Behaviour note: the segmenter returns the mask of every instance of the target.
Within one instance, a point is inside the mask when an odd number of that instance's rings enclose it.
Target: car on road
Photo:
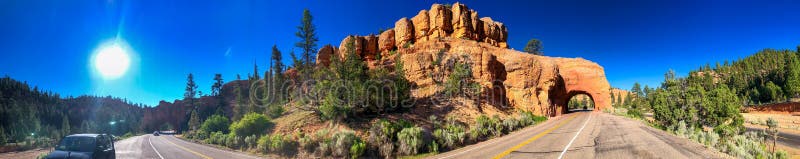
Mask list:
[[[160,135],[159,131],[154,131],[153,134],[153,136],[160,136]]]
[[[49,159],[63,159],[67,158],[74,159],[115,159],[115,151],[113,139],[109,134],[73,134],[63,138],[55,148],[56,149],[44,158]]]

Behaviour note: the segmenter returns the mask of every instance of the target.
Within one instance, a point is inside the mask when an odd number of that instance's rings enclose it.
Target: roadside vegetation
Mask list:
[[[612,94],[612,104],[614,108],[604,111],[619,115],[637,119],[643,119],[653,126],[674,134],[680,137],[687,138],[738,158],[789,158],[788,154],[782,150],[774,149],[777,131],[777,122],[772,122],[769,129],[761,132],[745,132],[744,125],[744,120],[741,114],[744,106],[754,104],[781,102],[797,98],[800,90],[800,60],[797,51],[765,49],[755,54],[731,63],[726,61],[721,66],[718,62],[713,68],[708,65],[691,72],[688,77],[677,77],[672,69],[665,74],[665,78],[660,87],[653,88],[646,86],[642,90],[638,83],[634,84],[630,94],[623,99],[618,95]],[[645,118],[642,112],[648,112],[652,114],[652,119]]]

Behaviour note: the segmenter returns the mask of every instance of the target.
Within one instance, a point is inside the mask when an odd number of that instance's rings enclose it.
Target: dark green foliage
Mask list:
[[[315,56],[318,39],[316,32],[316,27],[313,23],[313,17],[311,14],[310,10],[306,9],[303,12],[303,17],[299,26],[297,26],[298,31],[294,35],[301,39],[300,41],[295,44],[295,46],[302,49],[302,54],[301,59],[305,67],[306,66],[312,66],[314,63],[313,59]]]
[[[455,62],[453,66],[452,71],[444,83],[444,93],[449,96],[465,96],[479,94],[480,92],[480,85],[472,80],[473,79],[472,70],[469,65],[461,62]]]
[[[321,92],[319,99],[318,110],[322,119],[331,120],[340,120],[347,119],[351,117],[391,112],[402,109],[410,97],[410,85],[408,80],[403,75],[404,72],[402,64],[398,56],[393,70],[383,67],[368,70],[364,61],[359,56],[355,54],[355,49],[349,49],[343,61],[338,58],[332,58],[330,68],[318,70],[318,81],[315,86],[316,92]],[[347,42],[345,47],[353,48],[354,42],[351,37],[351,40]]]
[[[228,133],[229,129],[230,123],[229,119],[221,115],[212,115],[207,119],[205,120],[200,128],[201,131],[208,132],[218,132]]]
[[[417,154],[419,150],[424,146],[424,143],[422,133],[422,129],[418,127],[410,127],[408,128],[404,128],[399,132],[397,133],[398,147],[398,152],[403,155],[413,155]]]
[[[436,126],[437,128],[433,131],[433,136],[438,146],[447,149],[454,149],[459,147],[463,145],[467,136],[466,132],[467,130],[465,126],[451,118],[448,118],[448,121],[445,122],[444,125],[440,125]]]
[[[121,136],[129,132],[140,133],[140,124],[142,120],[144,105],[131,103],[124,99],[108,97],[83,96],[75,97],[62,97],[56,93],[42,90],[36,87],[31,87],[27,83],[18,81],[7,76],[0,78],[0,144],[8,142],[13,143],[40,141],[56,141],[66,135],[74,133],[107,133]],[[33,144],[23,148],[32,148],[38,146],[53,146],[46,144]]]
[[[797,54],[791,54],[787,57],[786,72],[786,83],[784,89],[788,98],[795,98],[800,97],[800,59],[799,59]],[[798,48],[800,49],[800,45]]]
[[[197,89],[198,87],[194,81],[193,74],[189,73],[187,77],[187,82],[184,95],[184,99],[194,99],[197,94]]]
[[[215,76],[213,80],[215,81],[211,88],[211,96],[219,96],[222,90],[222,86],[224,85],[224,81],[221,74],[215,74]]]
[[[528,41],[524,49],[524,53],[525,52],[537,55],[543,55],[543,46],[541,41],[535,38]]]
[[[235,136],[240,136],[244,137],[254,135],[259,136],[267,133],[267,129],[271,129],[272,125],[271,121],[265,116],[261,114],[255,113],[248,113],[240,120],[230,125],[230,129],[231,133],[237,135]]]

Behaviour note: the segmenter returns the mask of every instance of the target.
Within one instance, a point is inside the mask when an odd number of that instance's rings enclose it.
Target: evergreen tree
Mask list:
[[[785,87],[786,95],[789,97],[793,98],[797,98],[800,94],[800,60],[796,54],[790,54],[787,59],[788,61],[786,65],[786,82]]]
[[[316,27],[313,23],[313,17],[311,14],[310,10],[306,9],[303,12],[303,17],[301,21],[301,24],[297,27],[298,31],[294,34],[301,39],[301,40],[294,45],[302,49],[302,54],[301,58],[305,66],[312,66],[314,61],[313,59],[316,52],[317,42],[318,42],[318,38],[316,34]]]
[[[192,110],[190,117],[188,122],[189,130],[193,131],[198,129],[201,123],[200,118],[198,114],[197,110]]]
[[[529,40],[524,49],[524,53],[525,52],[537,55],[543,55],[543,48],[542,43],[539,39],[535,39],[535,38]]]
[[[214,96],[220,96],[221,91],[224,84],[224,82],[221,74],[215,74],[214,81],[216,82],[212,85],[211,90],[211,95]]]
[[[611,99],[612,101],[611,100],[612,107],[616,107],[615,94],[613,92],[613,88],[610,94]]]
[[[243,115],[247,113],[245,106],[245,102],[243,97],[242,86],[238,82],[242,79],[241,78],[237,73],[237,79],[235,84],[234,85],[235,103],[233,111],[233,120],[239,120]]]
[[[197,93],[197,86],[193,79],[193,74],[191,73],[189,73],[187,77],[187,82],[184,95],[184,99],[190,99],[195,98],[195,97]]]
[[[256,63],[254,61],[254,69],[253,74],[250,78],[249,80],[257,80],[261,78],[259,74],[258,67]]]
[[[276,45],[275,44],[272,48],[272,69],[271,67],[272,73],[272,90],[271,94],[279,100],[283,98],[279,97],[279,96],[283,94],[281,89],[284,82],[283,75],[284,65],[282,62],[282,58],[281,53],[278,49]]]
[[[632,89],[631,87],[631,92],[635,94],[636,95],[638,96],[636,97],[643,97],[644,95],[644,94],[639,83],[637,82],[636,81],[633,85]]]
[[[70,128],[69,119],[67,116],[68,115],[62,115],[62,120],[61,129],[62,134],[67,135],[65,134],[70,134],[71,132]],[[1,130],[0,133],[2,133]],[[0,143],[2,142],[1,140]]]

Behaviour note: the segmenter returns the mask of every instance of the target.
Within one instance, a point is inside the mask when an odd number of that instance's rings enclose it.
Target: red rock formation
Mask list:
[[[394,29],[389,29],[380,34],[378,38],[378,46],[379,52],[387,52],[391,50],[394,50],[396,46],[395,45],[395,33]]]
[[[377,52],[385,53],[394,49],[404,64],[406,78],[417,86],[412,91],[412,96],[419,98],[429,97],[442,89],[433,81],[439,81],[449,73],[448,69],[435,64],[434,61],[444,61],[453,60],[467,63],[472,66],[474,81],[483,86],[482,96],[487,98],[486,103],[499,107],[507,107],[532,111],[537,114],[554,116],[566,112],[566,105],[571,97],[578,94],[585,94],[593,98],[597,111],[611,107],[610,86],[604,75],[604,68],[593,62],[578,58],[557,58],[533,55],[509,49],[506,41],[508,36],[506,26],[487,17],[479,19],[476,11],[468,9],[465,5],[457,3],[450,8],[435,3],[429,11],[423,10],[410,20],[402,18],[395,23],[395,28],[383,33],[376,39],[374,35],[366,36],[348,36],[340,44],[338,50],[340,57],[351,49],[366,60],[371,69],[378,65],[389,65],[392,61],[377,62],[374,56]],[[323,64],[330,61],[327,55],[336,54],[335,47],[323,47],[317,59]],[[354,40],[354,48],[346,48],[347,40]],[[393,56],[382,59],[395,59]]]
[[[395,42],[396,46],[405,46],[407,42],[408,43],[412,43],[415,37],[414,30],[414,28],[411,22],[406,18],[402,18],[395,23],[395,28],[393,29],[395,32]]]

